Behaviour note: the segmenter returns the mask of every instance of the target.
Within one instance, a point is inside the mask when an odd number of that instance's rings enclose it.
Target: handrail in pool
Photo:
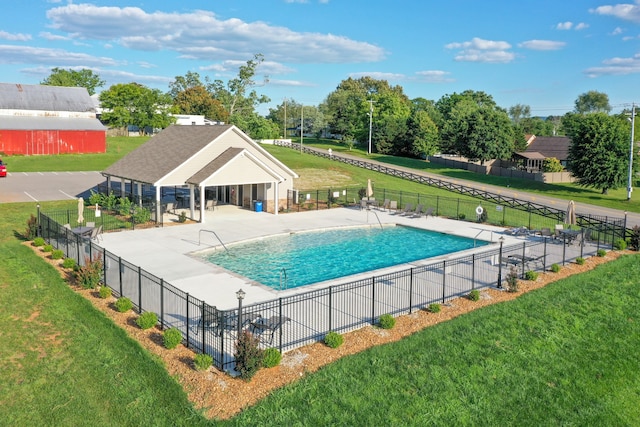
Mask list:
[[[208,232],[213,234],[218,240],[223,247],[224,249],[228,251],[228,249],[224,244],[217,234],[212,230],[201,229],[199,232],[199,241],[198,245],[202,244],[201,243],[201,233],[204,232]]]

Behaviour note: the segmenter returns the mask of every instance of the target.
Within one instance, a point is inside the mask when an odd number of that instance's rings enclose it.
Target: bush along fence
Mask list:
[[[108,251],[92,240],[74,235],[53,216],[39,211],[38,220],[42,234],[46,241],[82,266],[95,260],[102,262],[101,286],[109,287],[114,297],[128,297],[137,313],[150,312],[156,313],[161,329],[176,328],[181,332],[184,344],[198,353],[210,355],[216,367],[222,370],[229,370],[235,367],[235,351],[237,338],[245,329],[259,337],[261,348],[276,348],[282,352],[322,340],[331,331],[342,333],[378,323],[380,316],[388,314],[396,316],[423,309],[434,303],[445,304],[452,299],[467,295],[473,290],[491,287],[504,287],[508,274],[524,277],[531,271],[547,271],[551,265],[560,266],[580,258],[596,254],[601,245],[584,237],[569,244],[558,239],[538,237],[506,245],[502,241],[464,253],[433,261],[418,261],[409,269],[405,265],[392,272],[275,299],[242,307],[242,295],[238,294],[238,309],[217,310],[214,302],[207,302],[197,299],[160,278]]]
[[[329,154],[327,150],[318,149],[286,141],[276,140],[273,144],[294,149],[306,153],[396,177],[446,190],[455,193],[481,199],[483,204],[492,207],[500,206],[503,210],[508,208],[524,212],[529,215],[538,215],[557,222],[563,222],[565,211],[540,204],[522,200],[427,176],[404,169],[399,169],[383,164],[371,162],[363,159],[342,156],[333,152]],[[626,239],[632,232],[626,228],[626,222],[624,218],[615,218],[604,216],[584,215],[577,212],[576,217],[577,223],[581,226],[595,230],[612,234],[611,241],[619,238]],[[445,214],[444,210],[439,212],[441,216],[449,216],[453,218],[459,218],[460,212],[454,216]],[[376,198],[390,198],[385,194],[380,195],[376,190]],[[494,220],[490,216],[489,221],[495,224],[508,225]],[[308,202],[300,204],[305,208],[309,208],[313,204]],[[348,200],[353,202],[352,198],[357,196],[357,192],[352,192]],[[313,205],[319,209],[323,206],[322,202]],[[462,212],[466,218],[474,217],[466,212]],[[517,226],[527,225],[525,223],[511,224]],[[332,189],[330,194],[334,196],[337,191]],[[292,206],[293,211],[300,207]],[[327,189],[322,192],[327,193]]]

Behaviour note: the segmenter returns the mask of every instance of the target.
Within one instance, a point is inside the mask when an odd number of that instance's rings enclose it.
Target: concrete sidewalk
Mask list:
[[[241,288],[247,293],[245,303],[249,304],[308,291],[312,289],[350,281],[360,277],[371,277],[374,273],[370,272],[285,291],[277,291],[256,282],[200,260],[197,255],[202,252],[222,248],[221,242],[227,245],[234,243],[268,236],[305,230],[360,226],[378,227],[382,224],[400,224],[487,241],[497,242],[499,237],[503,235],[503,228],[483,224],[432,217],[411,218],[379,210],[361,210],[357,208],[343,208],[276,215],[265,213],[259,213],[231,206],[221,206],[212,211],[208,211],[205,224],[182,224],[157,228],[105,233],[100,243],[105,249],[197,298],[221,309],[230,309],[237,306],[236,291]],[[409,264],[377,270],[377,272],[407,269]],[[523,240],[505,235],[505,244]],[[430,263],[439,258],[431,258]],[[420,265],[420,261],[410,264]]]

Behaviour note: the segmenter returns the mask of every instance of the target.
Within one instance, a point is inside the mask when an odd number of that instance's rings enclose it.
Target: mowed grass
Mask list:
[[[35,203],[0,204],[0,376],[0,425],[190,425],[536,425],[640,425],[640,410],[636,409],[640,390],[637,358],[640,342],[638,327],[640,255],[628,256],[593,271],[564,280],[512,301],[477,311],[423,331],[404,340],[343,359],[278,391],[228,422],[208,421],[194,410],[176,381],[168,375],[161,363],[70,288],[51,267],[20,242],[29,215],[35,212]],[[317,157],[274,147],[276,154],[293,168],[338,167],[320,163]],[[340,171],[363,185],[373,172],[344,170]],[[43,211],[74,207],[74,201],[41,203]],[[419,184],[386,182],[383,176],[373,177],[381,185],[403,189]]]

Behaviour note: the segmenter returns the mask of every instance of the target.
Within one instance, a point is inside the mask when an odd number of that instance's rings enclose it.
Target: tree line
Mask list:
[[[191,72],[175,77],[166,93],[137,83],[116,84],[101,92],[99,97],[103,111],[101,119],[107,126],[118,127],[134,125],[142,129],[163,129],[175,121],[174,114],[201,115],[210,120],[234,124],[255,139],[270,139],[300,134],[332,137],[349,146],[363,146],[375,153],[424,159],[436,153],[456,154],[480,163],[492,159],[512,159],[513,153],[526,150],[526,135],[546,136],[565,135],[572,139],[569,156],[570,168],[580,184],[602,189],[603,193],[624,185],[629,155],[630,128],[627,110],[617,115],[610,115],[611,108],[607,94],[591,90],[576,97],[574,110],[561,116],[532,117],[529,105],[517,104],[506,109],[498,106],[491,95],[481,91],[467,90],[461,93],[446,94],[436,101],[419,97],[410,100],[401,86],[392,86],[387,81],[366,77],[345,79],[317,106],[303,105],[292,99],[285,99],[265,116],[258,115],[256,107],[271,100],[255,90],[261,85],[254,80],[257,68],[265,58],[258,54],[239,68],[237,76],[225,82]],[[40,84],[85,87],[92,96],[105,82],[90,70],[77,71],[54,68],[50,76]],[[547,159],[545,165],[551,170],[562,169],[556,159]]]

